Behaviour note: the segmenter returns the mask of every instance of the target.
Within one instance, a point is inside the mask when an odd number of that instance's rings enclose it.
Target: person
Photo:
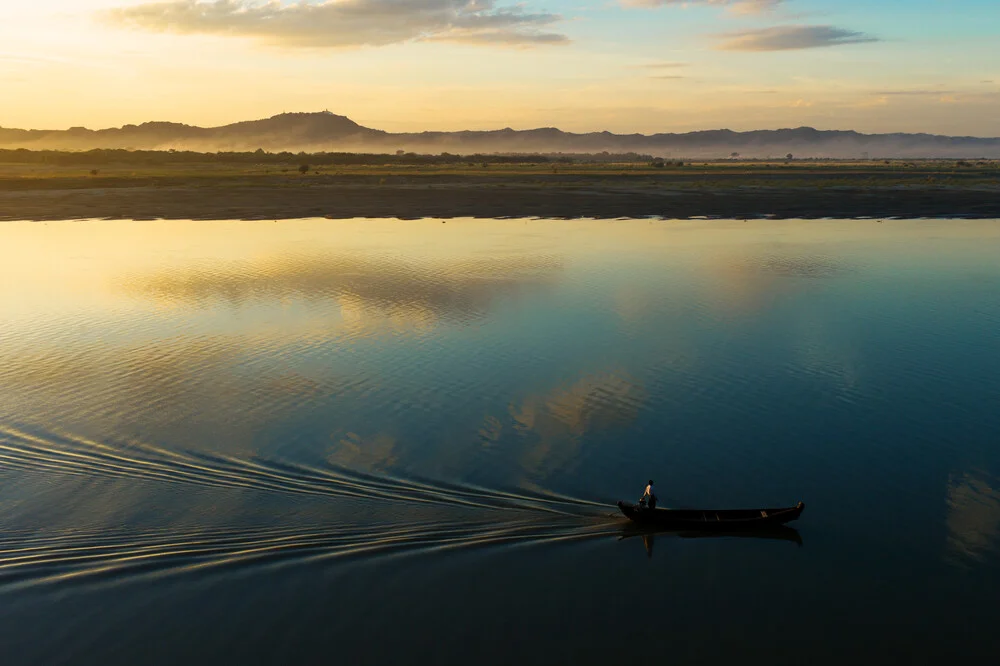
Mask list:
[[[654,491],[654,483],[652,479],[650,479],[644,491],[643,495],[640,499],[640,505],[645,505],[651,509],[655,509],[657,501]]]

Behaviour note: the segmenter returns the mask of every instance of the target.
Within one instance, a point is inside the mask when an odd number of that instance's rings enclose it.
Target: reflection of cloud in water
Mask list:
[[[363,437],[353,431],[340,438],[331,447],[326,457],[327,461],[335,465],[354,470],[372,472],[381,472],[391,469],[398,460],[397,441],[391,436],[384,434],[380,434],[370,437]]]
[[[577,457],[583,434],[629,425],[635,420],[645,399],[645,391],[622,372],[602,372],[585,376],[570,386],[557,389],[546,395],[526,398],[520,405],[510,405],[510,413],[517,429],[534,433],[539,439],[524,455],[523,464],[526,469],[537,473],[567,465]]]
[[[782,295],[801,288],[814,288],[816,285],[803,285],[801,279],[821,280],[835,278],[850,274],[855,270],[853,266],[836,258],[819,255],[786,255],[773,253],[750,256],[734,257],[718,257],[705,266],[714,285],[712,293],[713,300],[721,305],[724,310],[734,313],[756,312],[771,304]]]
[[[503,424],[497,417],[488,415],[484,420],[482,427],[478,431],[479,438],[482,444],[487,447],[496,444],[501,438],[503,430]]]
[[[964,474],[960,476],[954,475],[949,479],[947,494],[948,513],[947,522],[949,534],[948,543],[951,554],[959,559],[981,561],[996,545],[997,539],[1000,534],[1000,491],[992,486],[980,476]]]
[[[286,364],[255,356],[263,349],[281,357],[284,352],[272,340],[227,336],[176,337],[128,346],[94,343],[7,353],[0,352],[0,374],[5,379],[0,390],[0,410],[27,416],[85,419],[117,432],[167,435],[174,430],[185,439],[218,449],[223,443],[250,442],[255,429],[273,417],[345,389],[343,383],[332,377],[308,376],[288,368]],[[240,414],[240,418],[222,418],[226,414]]]
[[[484,316],[497,296],[515,295],[524,288],[550,284],[562,265],[552,256],[512,256],[411,261],[397,256],[314,254],[310,255],[292,255],[260,261],[238,261],[187,266],[152,275],[131,275],[124,281],[128,293],[166,303],[224,301],[237,305],[259,300],[278,301],[293,298],[309,301],[335,299],[346,317],[374,314],[423,324],[440,320],[465,322]]]
[[[166,337],[161,337],[157,318],[138,318],[139,337],[96,335],[59,344],[67,329],[54,326],[30,329],[0,349],[0,410],[15,413],[80,417],[130,432],[177,428],[210,429],[199,433],[209,442],[219,428],[243,433],[269,415],[299,408],[348,389],[316,363],[325,343],[377,333],[430,328],[444,320],[466,322],[486,315],[495,298],[514,296],[524,289],[550,284],[560,269],[558,261],[548,256],[516,256],[405,261],[395,257],[313,255],[254,261],[229,261],[192,265],[152,274],[133,273],[123,284],[126,294],[178,309],[162,324]],[[236,318],[219,304],[251,305]],[[312,362],[309,368],[294,367],[301,352],[309,352]],[[218,415],[237,412],[248,418],[224,423]],[[288,306],[291,299],[308,308]],[[192,312],[203,305],[205,313]]]
[[[828,278],[837,277],[848,273],[853,270],[850,266],[839,260],[825,256],[787,256],[771,255],[756,257],[745,262],[744,267],[747,273],[753,272],[780,277],[799,278]]]

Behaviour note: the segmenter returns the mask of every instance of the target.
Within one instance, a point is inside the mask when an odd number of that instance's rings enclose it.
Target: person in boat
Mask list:
[[[639,502],[640,506],[646,506],[651,509],[655,509],[657,501],[654,491],[654,483],[652,479],[650,479]]]

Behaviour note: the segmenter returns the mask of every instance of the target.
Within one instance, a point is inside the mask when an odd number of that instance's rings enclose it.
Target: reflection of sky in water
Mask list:
[[[106,596],[70,596],[33,617],[7,601],[23,559],[41,562],[27,577],[110,570],[125,580],[147,566],[142,594],[166,595],[160,619],[185,643],[205,598],[224,605],[252,588],[267,607],[285,607],[290,577],[306,578],[296,597],[341,602],[343,612],[317,632],[366,655],[345,618],[370,601],[377,613],[411,603],[420,608],[392,625],[435,640],[458,625],[470,633],[535,608],[538,620],[519,627],[533,644],[549,636],[546,598],[566,601],[558,615],[590,638],[617,620],[614,651],[597,663],[615,662],[636,601],[621,592],[635,589],[666,621],[636,645],[717,645],[730,664],[776,626],[801,639],[781,663],[904,663],[899,651],[980,655],[998,620],[1000,357],[996,352],[1000,309],[1000,228],[993,222],[937,221],[696,222],[503,220],[314,222],[111,222],[0,225],[0,596],[0,640],[85,623],[92,614],[59,609],[111,607]],[[651,476],[664,506],[783,505],[803,500],[802,548],[776,549],[755,539],[682,541],[660,537],[649,561],[636,539],[577,548],[564,540],[604,535],[612,501],[637,497]],[[492,559],[441,554],[456,545],[522,544],[533,539],[560,544],[547,549],[512,549]],[[248,607],[231,617],[244,633],[269,637],[282,621]],[[183,584],[203,566],[217,567],[233,598]],[[489,571],[480,606],[452,589],[462,564],[466,577]],[[395,562],[387,578],[377,558],[398,548],[435,551],[433,559]],[[330,565],[340,557],[373,558],[372,574]],[[131,615],[107,625],[115,636],[140,636]],[[326,615],[309,607],[298,620],[308,633]],[[171,594],[198,597],[189,616]],[[716,640],[720,617],[727,623],[726,641]],[[345,572],[335,591],[325,576]]]
[[[933,442],[946,432],[980,455],[996,396],[996,355],[985,355],[998,318],[995,225],[979,222],[825,222],[473,221],[322,221],[272,222],[107,222],[4,226],[0,254],[0,302],[9,315],[0,325],[0,412],[12,419],[103,437],[123,437],[186,450],[281,458],[314,465],[472,482],[498,488],[531,488],[611,499],[660,468],[665,496],[686,503],[796,502],[804,487],[826,502],[842,501],[845,483],[874,501],[918,475],[948,464],[947,449]],[[950,503],[973,491],[951,484]],[[934,454],[913,458],[910,448]]]
[[[125,290],[132,295],[151,298],[169,304],[177,302],[205,307],[217,307],[222,302],[239,308],[258,302],[270,304],[299,300],[314,307],[333,300],[345,319],[355,321],[369,315],[384,317],[388,322],[411,323],[418,327],[431,326],[438,320],[465,324],[485,316],[493,300],[509,294],[515,296],[522,289],[540,286],[552,280],[559,270],[558,262],[550,257],[540,256],[433,259],[411,262],[397,256],[365,256],[312,254],[282,257],[272,260],[203,266],[197,265],[152,276],[139,276],[125,281]]]
[[[527,397],[518,404],[511,404],[509,414],[517,431],[527,434],[527,445],[521,463],[528,474],[543,478],[553,470],[572,468],[581,454],[580,446],[587,433],[607,431],[616,428],[624,431],[635,420],[644,401],[643,391],[621,372],[599,372],[581,378],[565,387],[560,387],[545,395]],[[500,433],[493,433],[493,438],[497,439]]]
[[[989,557],[995,557],[1000,535],[1000,491],[980,475],[971,474],[949,477],[947,497],[948,513],[947,523],[949,535],[948,544],[953,554],[960,561],[982,562]]]

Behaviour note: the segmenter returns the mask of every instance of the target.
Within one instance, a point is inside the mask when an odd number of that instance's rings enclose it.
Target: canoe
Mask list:
[[[800,502],[794,507],[779,508],[719,510],[677,509],[651,509],[619,500],[618,507],[627,518],[640,525],[661,527],[673,530],[712,531],[725,531],[773,527],[798,519],[804,508],[804,503]]]

